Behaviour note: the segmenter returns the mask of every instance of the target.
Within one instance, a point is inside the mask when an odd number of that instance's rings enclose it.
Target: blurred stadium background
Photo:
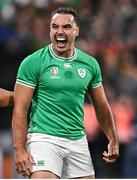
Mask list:
[[[85,124],[85,129],[88,135],[89,144],[96,172],[96,178],[137,178],[137,0],[0,0],[0,87],[10,90],[13,90],[17,71],[19,65],[24,58],[36,50],[46,45],[50,42],[49,37],[49,26],[50,14],[54,8],[64,5],[68,5],[77,9],[80,14],[81,23],[80,37],[77,39],[76,46],[96,58],[100,64],[103,76],[103,83],[105,87],[106,93],[113,111],[116,121],[120,145],[120,156],[117,162],[112,167],[105,164],[102,159],[102,154],[107,145],[107,141],[104,135],[98,126],[93,107],[89,102],[88,97],[85,98],[85,116],[84,120]],[[18,176],[14,170],[11,130],[11,122],[12,108],[0,108],[0,178],[23,178]]]

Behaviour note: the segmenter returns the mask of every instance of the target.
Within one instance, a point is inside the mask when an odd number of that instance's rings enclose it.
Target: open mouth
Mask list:
[[[57,37],[56,40],[58,47],[62,48],[66,46],[67,40],[65,37]]]

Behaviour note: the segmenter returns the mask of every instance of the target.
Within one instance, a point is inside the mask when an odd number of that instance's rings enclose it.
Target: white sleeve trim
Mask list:
[[[101,84],[102,86],[102,82],[100,82],[100,83],[95,85],[95,86],[92,87],[95,88],[96,88],[100,86]]]
[[[29,85],[25,84],[21,82],[16,81],[16,84],[20,84],[27,87],[34,89],[36,88]]]

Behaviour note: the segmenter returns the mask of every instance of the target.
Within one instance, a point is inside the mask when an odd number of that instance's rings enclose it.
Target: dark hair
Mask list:
[[[69,14],[73,15],[74,19],[74,20],[79,27],[79,23],[80,25],[79,21],[80,21],[79,16],[77,11],[70,7],[59,7],[58,9],[54,10],[51,16],[51,19],[56,13],[63,14]]]

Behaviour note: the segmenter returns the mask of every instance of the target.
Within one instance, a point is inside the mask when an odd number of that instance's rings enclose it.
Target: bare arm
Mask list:
[[[6,107],[14,105],[13,104],[14,96],[14,92],[10,91],[0,88],[0,107]]]
[[[26,146],[27,127],[27,117],[28,111],[32,98],[34,90],[31,88],[18,84],[17,85],[16,83],[14,93],[15,91],[14,98],[14,104],[12,122],[12,126],[13,140],[13,144],[15,152],[14,154],[16,167],[17,171],[23,175],[30,175],[30,170],[27,169],[27,167],[30,161],[32,161],[31,156],[27,153]]]
[[[104,157],[103,159],[107,162],[114,162],[119,155],[119,148],[118,141],[115,124],[114,122],[114,118],[110,107],[105,94],[104,89],[102,84],[101,86],[100,86],[89,91],[89,95],[91,98],[92,99],[96,114],[97,118],[98,121],[102,129],[107,137],[109,141],[108,148],[108,152],[105,152],[103,153]]]

